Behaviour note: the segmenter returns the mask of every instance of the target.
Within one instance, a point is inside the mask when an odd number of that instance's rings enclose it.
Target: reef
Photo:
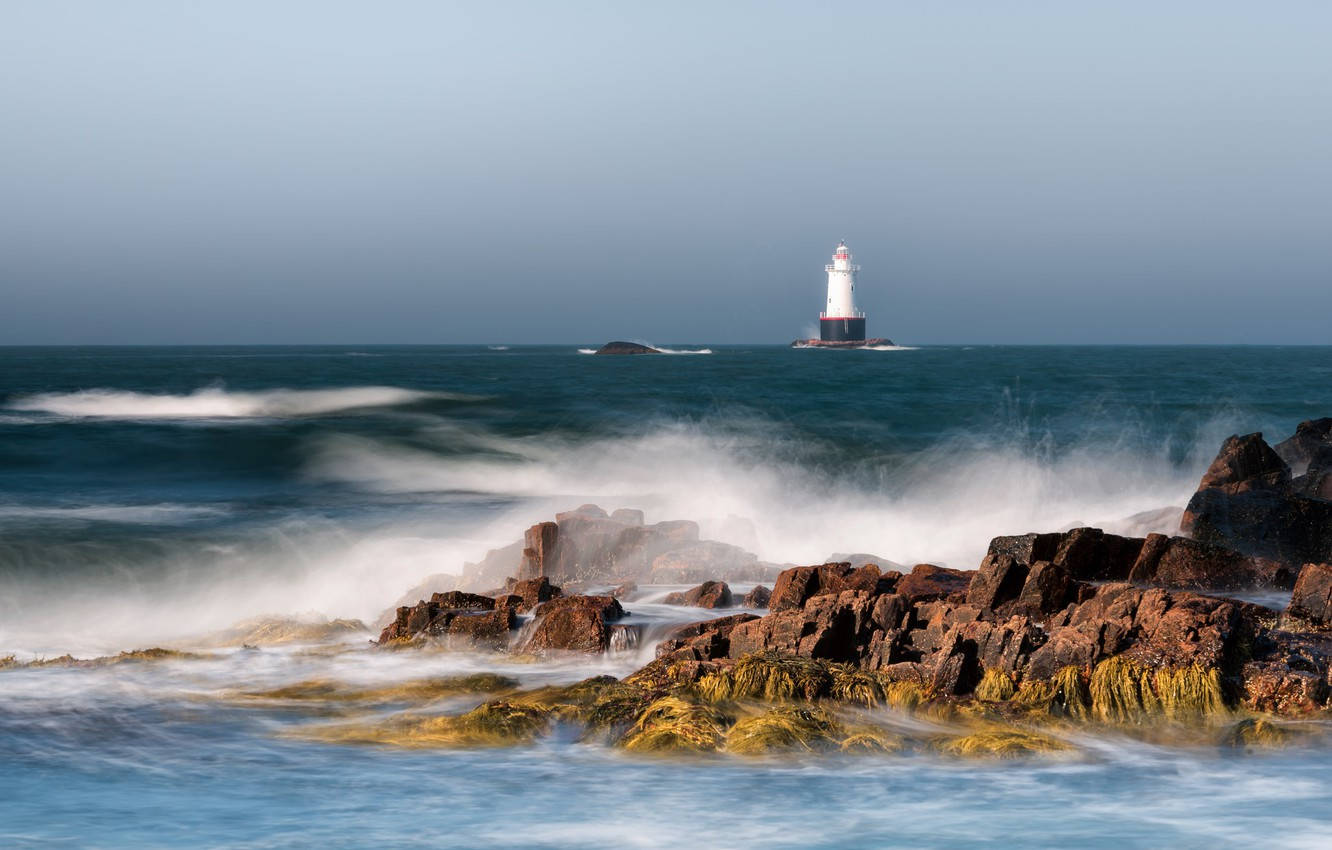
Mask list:
[[[651,354],[658,354],[662,352],[655,348],[637,343],[622,341],[611,341],[596,350],[595,355],[628,355]]]

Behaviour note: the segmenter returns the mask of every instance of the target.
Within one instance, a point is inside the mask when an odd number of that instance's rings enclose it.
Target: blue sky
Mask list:
[[[666,342],[785,342],[811,329],[823,298],[823,263],[844,236],[863,267],[858,290],[872,333],[905,342],[1318,343],[1332,340],[1332,50],[1332,6],[1322,3],[609,3],[69,2],[45,0],[0,9],[0,343],[597,342],[620,337]]]

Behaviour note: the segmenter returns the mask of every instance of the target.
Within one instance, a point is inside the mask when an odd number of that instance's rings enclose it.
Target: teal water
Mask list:
[[[651,520],[685,518],[774,562],[815,562],[836,551],[974,567],[991,536],[1087,523],[1137,533],[1169,526],[1224,436],[1258,430],[1280,439],[1300,420],[1332,413],[1332,348],[941,347],[849,352],[710,346],[711,354],[634,358],[590,357],[571,347],[0,348],[0,657],[88,656],[153,645],[184,645],[238,620],[264,614],[373,618],[412,584],[516,539],[526,525],[583,502],[643,508]],[[308,719],[293,711],[232,704],[221,693],[321,677],[383,682],[491,663],[471,656],[390,660],[358,650],[346,653],[220,651],[215,660],[84,670],[0,671],[0,846],[140,847],[568,846],[1102,846],[1107,847],[1326,846],[1332,783],[1328,749],[1313,744],[1256,756],[1105,740],[1083,742],[1077,758],[981,766],[915,755],[862,759],[816,757],[769,763],[651,761],[559,738],[532,749],[473,753],[409,752],[308,743],[283,734]],[[514,668],[525,681],[573,680],[595,672],[628,673],[641,656]]]

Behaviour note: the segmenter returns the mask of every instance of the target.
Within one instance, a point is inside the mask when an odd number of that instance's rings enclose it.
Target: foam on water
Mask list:
[[[69,393],[44,393],[16,397],[6,406],[12,410],[40,412],[70,417],[141,420],[256,418],[277,418],[321,415],[369,408],[405,405],[432,399],[475,400],[476,396],[415,390],[388,386],[363,386],[316,390],[276,389],[249,392],[229,391],[220,387],[205,387],[188,394],[154,394],[108,389],[92,389]]]

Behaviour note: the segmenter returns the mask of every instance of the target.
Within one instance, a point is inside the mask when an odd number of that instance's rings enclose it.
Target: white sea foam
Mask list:
[[[155,394],[105,389],[93,389],[67,393],[50,393],[22,396],[14,399],[7,405],[12,410],[39,412],[71,417],[146,420],[183,419],[281,418],[328,414],[357,409],[398,406],[433,399],[474,400],[476,396],[415,390],[388,386],[360,386],[323,390],[274,389],[248,392],[227,390],[221,387],[206,387],[187,394]]]
[[[597,349],[587,348],[579,348],[577,350],[579,354],[592,355],[597,353]]]

